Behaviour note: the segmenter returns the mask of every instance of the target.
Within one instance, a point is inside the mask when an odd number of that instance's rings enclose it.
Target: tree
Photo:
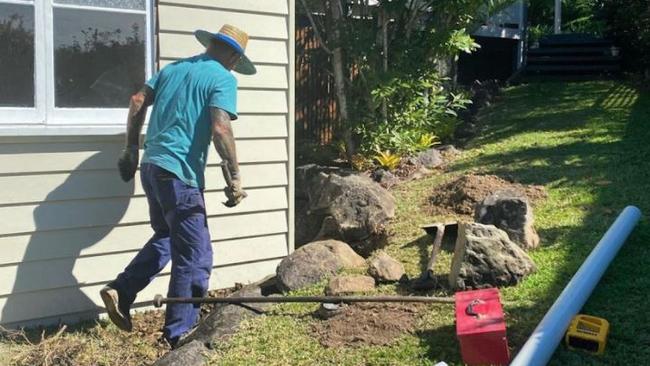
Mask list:
[[[330,56],[332,73],[334,80],[340,120],[343,129],[341,137],[345,144],[347,156],[349,160],[356,151],[354,130],[362,121],[375,121],[389,123],[389,100],[378,98],[375,91],[387,85],[395,85],[394,81],[401,79],[416,85],[430,85],[426,81],[416,82],[424,76],[429,77],[435,69],[444,76],[451,77],[452,85],[457,57],[462,52],[472,52],[478,46],[469,35],[472,29],[483,21],[490,12],[514,2],[514,0],[331,0],[324,1],[300,0],[301,8],[308,18],[322,47]],[[412,94],[417,99],[422,92],[430,96],[431,91],[423,90]],[[436,77],[436,82],[444,80]]]

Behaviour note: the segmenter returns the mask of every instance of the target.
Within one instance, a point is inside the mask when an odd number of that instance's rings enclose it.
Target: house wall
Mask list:
[[[139,182],[122,183],[114,165],[123,145],[123,136],[92,135],[88,136],[0,136],[0,323],[4,326],[43,324],[94,316],[101,312],[98,290],[124,268],[150,236],[146,198]],[[251,34],[248,51],[259,72],[254,76],[238,76],[240,89],[238,99],[241,118],[233,123],[244,186],[250,196],[238,206],[230,210],[222,205],[224,184],[217,154],[211,151],[206,174],[206,201],[214,249],[214,267],[210,288],[221,288],[257,280],[274,272],[277,263],[293,249],[293,109],[293,48],[294,0],[167,0],[158,3],[159,53],[161,67],[178,58],[189,56],[202,51],[192,34],[196,27],[216,31],[224,23],[237,25]],[[154,282],[138,296],[137,302],[144,306],[158,293],[166,293],[169,274],[169,265]]]

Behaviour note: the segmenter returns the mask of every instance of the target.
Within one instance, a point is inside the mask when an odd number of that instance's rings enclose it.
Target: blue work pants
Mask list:
[[[137,293],[146,287],[167,264],[171,260],[172,266],[167,297],[202,297],[206,295],[213,262],[213,253],[207,223],[205,204],[202,190],[184,183],[172,173],[153,164],[145,163],[141,166],[141,180],[149,205],[150,219],[154,234],[113,284],[127,303],[132,304],[135,300]],[[201,306],[190,304],[168,304],[166,308],[165,323],[163,331],[164,336],[171,344],[175,344],[179,338],[197,323]]]

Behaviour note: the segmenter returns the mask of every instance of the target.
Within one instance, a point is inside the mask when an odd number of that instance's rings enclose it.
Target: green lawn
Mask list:
[[[429,216],[425,207],[429,193],[438,184],[469,171],[507,176],[524,183],[545,185],[550,197],[536,207],[536,226],[542,238],[542,247],[531,254],[539,270],[517,287],[502,290],[506,306],[509,341],[515,353],[618,213],[628,204],[635,204],[647,213],[650,209],[650,95],[621,82],[601,81],[579,83],[541,83],[509,88],[494,106],[484,111],[481,117],[486,129],[445,173],[397,186],[393,190],[398,202],[397,217],[391,227],[392,233],[387,251],[403,262],[410,276],[417,276],[427,261],[430,241],[418,226],[443,218]],[[432,365],[440,360],[459,365],[460,357],[454,331],[453,306],[439,305],[427,307],[414,332],[403,336],[390,346],[376,347],[325,349],[310,334],[314,305],[287,304],[274,307],[271,314],[247,321],[240,332],[230,341],[218,345],[211,365]],[[583,312],[606,318],[612,323],[608,346],[602,359],[571,352],[560,346],[553,359],[554,365],[650,365],[650,318],[646,296],[650,283],[646,260],[650,256],[648,220],[644,219],[608,270]],[[156,316],[138,315],[136,333],[124,334],[105,321],[78,326],[44,343],[33,345],[18,341],[0,341],[0,366],[16,359],[55,357],[74,365],[138,365],[155,360],[162,351],[151,328],[159,327],[160,319],[156,322],[139,320]],[[449,270],[450,254],[443,251],[436,270],[442,275]],[[322,284],[299,292],[305,294],[319,294],[324,289]],[[397,290],[392,286],[383,286],[377,291],[389,293]],[[140,330],[141,323],[150,325]],[[40,333],[31,338],[38,340]]]
[[[394,189],[399,205],[388,251],[405,263],[409,275],[416,276],[427,261],[428,242],[418,225],[438,219],[427,215],[423,207],[431,188],[455,175],[470,171],[508,176],[524,183],[545,185],[550,197],[536,208],[536,226],[542,238],[543,247],[530,253],[540,270],[517,287],[502,290],[506,308],[510,344],[518,349],[559,293],[622,208],[629,204],[636,204],[646,213],[650,209],[650,94],[620,82],[600,81],[579,83],[541,83],[509,88],[501,99],[481,116],[487,128],[451,168],[449,173],[402,185]],[[228,343],[220,345],[212,364],[312,364],[431,365],[440,360],[457,365],[460,360],[454,333],[454,319],[451,306],[432,306],[421,320],[415,333],[401,338],[393,346],[337,349],[325,349],[309,335],[311,317],[305,316],[314,308],[308,304],[277,307],[276,313],[249,321],[238,335]],[[650,277],[645,264],[650,252],[647,242],[650,231],[645,218],[612,265],[584,309],[584,313],[604,317],[611,322],[611,331],[606,353],[601,359],[559,348],[552,361],[556,365],[617,364],[641,365],[650,363],[650,312],[646,311],[646,293],[650,285]],[[448,266],[450,255],[445,252],[438,267],[442,275]],[[318,292],[322,288],[316,287],[305,292]],[[390,292],[393,288],[385,287],[381,291]]]

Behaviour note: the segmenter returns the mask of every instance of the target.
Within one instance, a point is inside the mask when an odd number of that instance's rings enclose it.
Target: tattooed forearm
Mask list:
[[[235,179],[239,179],[239,168],[236,153],[236,147],[231,124],[230,117],[227,112],[218,108],[210,108],[212,123],[212,138],[216,149],[223,161],[227,162],[232,177]]]
[[[147,107],[153,103],[153,91],[148,86],[144,86],[141,90],[132,96],[130,102],[127,122],[126,145],[129,146],[139,146],[139,138],[145,118],[147,110]]]

